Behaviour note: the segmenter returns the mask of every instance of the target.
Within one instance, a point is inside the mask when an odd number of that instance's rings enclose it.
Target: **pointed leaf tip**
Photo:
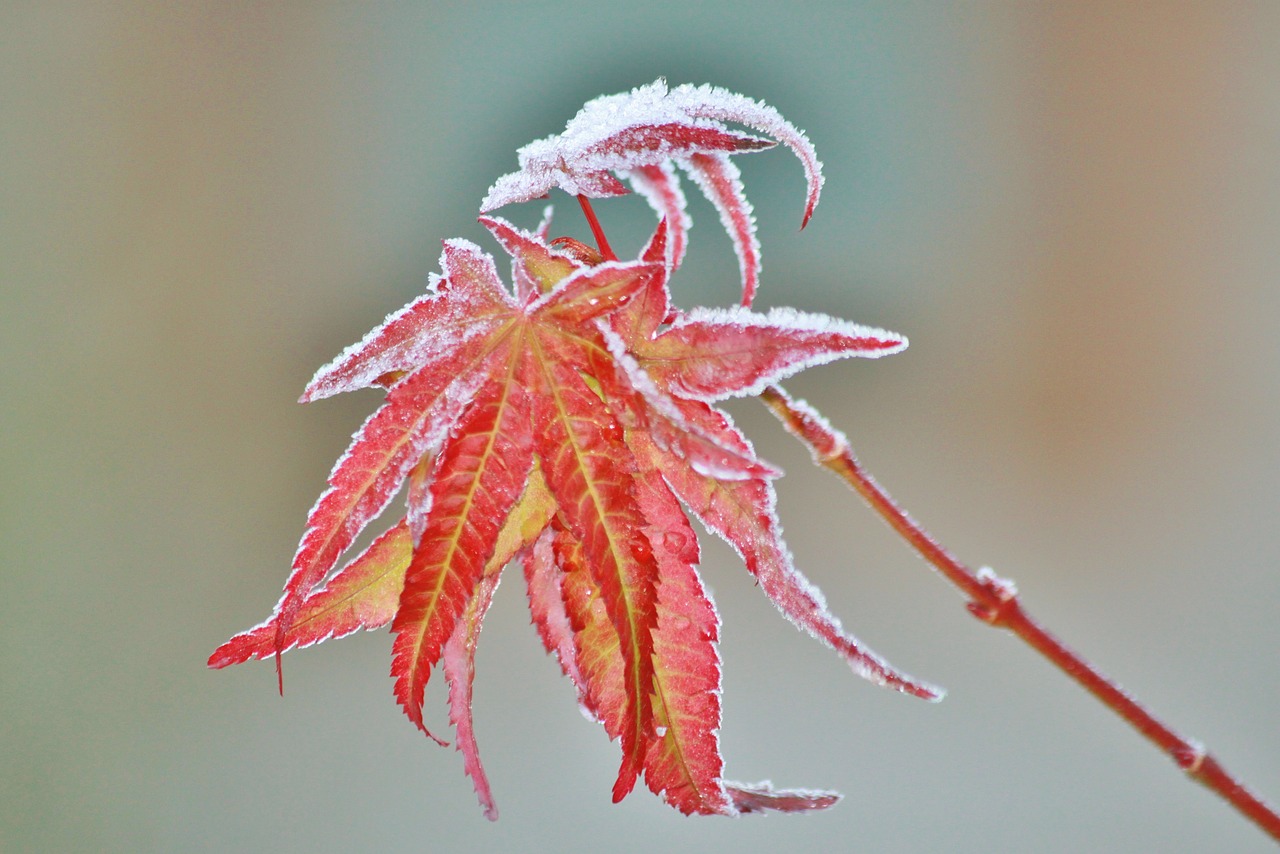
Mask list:
[[[319,643],[330,638],[339,638],[363,629],[377,629],[390,622],[397,608],[404,575],[412,554],[406,524],[402,521],[376,539],[360,554],[304,600],[282,642],[277,643],[276,632],[278,621],[276,617],[234,637],[215,650],[208,663],[211,668],[220,668],[254,659],[275,658],[279,666],[278,653]]]
[[[490,604],[500,578],[499,572],[490,565],[491,572],[484,576],[445,646],[442,662],[449,687],[448,696],[451,722],[455,725],[457,749],[463,756],[465,773],[472,778],[477,797],[487,819],[496,822],[498,814],[488,779],[480,759],[471,708],[476,648],[483,618]]]

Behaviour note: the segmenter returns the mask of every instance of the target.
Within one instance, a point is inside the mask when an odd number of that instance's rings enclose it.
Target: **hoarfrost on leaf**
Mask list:
[[[765,387],[806,368],[849,357],[875,358],[904,350],[908,341],[897,333],[787,308],[776,308],[763,315],[743,309],[695,309],[679,318],[655,339],[637,344],[637,356],[644,369],[682,396],[711,401],[737,396],[758,395]]]
[[[623,261],[569,238],[549,239],[550,207],[533,233],[494,216],[479,219],[511,259],[511,289],[502,282],[494,258],[469,240],[447,240],[427,291],[321,369],[303,392],[304,402],[374,385],[386,390],[385,402],[358,430],[311,511],[279,604],[268,620],[232,638],[209,657],[212,668],[270,656],[359,630],[391,626],[394,695],[408,718],[428,736],[422,712],[433,673],[443,671],[458,750],[486,817],[497,818],[496,803],[480,758],[472,711],[475,655],[484,617],[509,561],[520,562],[537,637],[571,681],[584,716],[600,723],[622,751],[612,796],[619,801],[640,781],[683,814],[717,814],[824,809],[839,800],[835,793],[725,782],[719,738],[722,696],[718,614],[697,570],[700,552],[690,513],[735,549],[763,591],[789,620],[835,650],[861,677],[915,696],[936,699],[939,691],[896,670],[845,632],[818,590],[797,570],[782,537],[771,479],[780,475],[712,402],[757,391],[806,367],[849,356],[875,357],[903,349],[906,339],[893,333],[792,310],[696,309],[683,315],[672,310],[668,282],[683,259],[690,225],[676,170],[687,172],[719,210],[739,257],[745,307],[758,286],[760,251],[751,210],[730,156],[783,143],[800,156],[808,182],[805,222],[818,199],[822,171],[806,137],[768,106],[709,86],[669,88],[662,81],[588,103],[560,134],[531,143],[519,151],[520,171],[499,179],[483,203],[484,210],[544,195],[554,187],[589,198],[626,193],[625,179],[650,202],[660,221],[637,259]],[[408,507],[386,532],[335,573],[339,560],[402,490]],[[766,137],[739,132],[725,123],[742,124]]]
[[[520,169],[498,179],[481,202],[481,212],[546,196],[554,188],[588,198],[604,198],[629,192],[612,172],[630,180],[661,216],[669,220],[673,233],[669,265],[673,270],[682,260],[688,223],[684,197],[669,164],[676,163],[689,173],[718,211],[739,257],[743,286],[742,304],[751,304],[759,280],[760,252],[752,211],[729,155],[764,149],[781,142],[795,153],[804,167],[808,189],[801,227],[807,224],[817,204],[823,182],[820,162],[806,135],[766,104],[711,86],[680,85],[671,90],[662,78],[628,93],[601,97],[587,103],[567,124],[563,132],[527,144],[516,153]],[[768,135],[771,140],[733,132],[725,122],[741,124]]]

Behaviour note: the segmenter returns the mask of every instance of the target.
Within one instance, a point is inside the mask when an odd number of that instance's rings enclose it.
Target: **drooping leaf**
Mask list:
[[[550,491],[555,497],[570,533],[582,545],[584,560],[601,590],[620,645],[628,697],[628,724],[621,734],[624,758],[614,790],[615,802],[630,792],[641,769],[645,745],[652,726],[651,689],[653,676],[652,647],[656,569],[652,550],[642,530],[645,520],[635,502],[632,476],[636,467],[622,438],[622,429],[606,406],[576,374],[556,362],[543,360],[543,369],[534,399],[535,440]]]
[[[747,813],[770,811],[787,812],[803,812],[825,809],[835,805],[841,798],[840,794],[828,791],[799,789],[783,790],[774,789],[769,781],[754,784],[727,783],[726,788],[737,811]]]
[[[407,481],[407,507],[405,519],[409,530],[411,541],[415,549],[420,542],[426,527],[427,516],[431,505],[430,483],[436,455],[428,450],[410,470]]]
[[[312,510],[276,615],[278,653],[291,624],[311,589],[328,573],[366,525],[385,509],[417,461],[443,441],[451,424],[473,392],[473,369],[484,360],[479,347],[470,342],[456,350],[446,374],[437,373],[435,364],[416,371],[392,388],[385,405],[366,421],[329,477],[331,486]]]
[[[732,241],[738,259],[743,286],[742,306],[750,306],[757,291],[761,269],[761,251],[757,236],[753,210],[745,195],[738,168],[724,154],[696,153],[681,163],[690,176],[716,208],[720,216],[721,222]]]
[[[650,789],[685,814],[729,814],[734,813],[722,781],[723,761],[719,751],[720,698],[719,617],[697,573],[699,551],[695,532],[657,469],[649,468],[637,480],[638,500],[649,522],[646,531],[655,551],[660,573],[656,606],[657,618],[654,634],[654,701],[655,733],[645,758],[645,780]],[[635,438],[635,444],[645,444],[643,433]]]
[[[456,747],[463,755],[465,773],[471,777],[482,809],[489,820],[497,821],[498,812],[488,779],[480,759],[471,713],[475,655],[482,623],[500,579],[500,575],[495,573],[482,576],[443,650],[443,668],[449,684],[450,719],[457,731]]]
[[[646,252],[641,255],[646,260],[663,260],[670,272],[674,272],[684,260],[687,244],[687,234],[691,224],[687,211],[687,203],[676,175],[670,163],[640,166],[628,172],[627,176],[635,190],[646,198],[665,226],[663,252],[657,259]]]
[[[671,223],[673,240],[668,269],[679,266],[689,225],[683,198],[668,164],[675,161],[686,169],[718,210],[739,256],[743,282],[743,305],[751,305],[758,282],[760,253],[749,203],[743,194],[736,167],[729,164],[728,155],[764,149],[780,142],[794,151],[804,166],[808,188],[802,226],[807,224],[817,204],[823,180],[820,163],[808,138],[771,107],[716,87],[683,85],[670,90],[663,78],[627,93],[598,98],[586,104],[567,124],[564,132],[532,142],[518,150],[519,171],[498,178],[481,203],[482,212],[548,195],[552,188],[595,199],[624,194],[628,190],[611,173],[627,176],[660,215]],[[770,136],[769,140],[730,131],[724,122],[743,124]]]
[[[284,639],[284,650],[307,646],[332,638],[342,637],[362,629],[377,629],[390,623],[397,611],[405,572],[413,555],[406,523],[401,522],[391,528],[336,574],[319,590],[311,594],[302,605]],[[276,619],[272,617],[262,624],[234,637],[215,650],[208,661],[209,667],[220,668],[254,658],[261,659],[276,655]]]
[[[744,124],[768,135],[792,150],[801,161],[806,175],[808,190],[801,228],[807,224],[817,206],[823,182],[822,166],[812,145],[804,133],[782,117],[776,109],[746,96],[707,86],[696,87],[680,86],[670,93],[688,115],[697,118]]]
[[[783,539],[775,510],[776,498],[771,484],[766,480],[719,481],[705,478],[681,461],[666,455],[656,461],[674,492],[710,531],[722,537],[740,556],[765,593],[793,624],[834,649],[857,674],[875,683],[926,699],[936,700],[942,697],[942,690],[902,673],[843,629],[838,619],[830,612],[820,591],[799,572]],[[733,436],[746,443],[724,414],[691,400],[688,404],[690,414],[701,412],[698,420],[706,429],[719,429],[727,440]]]
[[[512,355],[506,369],[490,380],[457,426],[451,440],[437,460],[432,480],[432,502],[422,539],[407,570],[399,610],[393,625],[394,634],[392,674],[396,679],[395,694],[410,720],[425,731],[422,715],[423,696],[429,675],[496,547],[499,531],[521,492],[533,463],[528,396],[515,378],[521,361]]]
[[[571,633],[569,653],[573,656],[580,707],[587,716],[601,723],[611,739],[620,739],[628,730],[632,707],[629,697],[622,647],[603,593],[588,566],[581,542],[566,529],[556,526],[549,540],[554,562],[558,572],[562,605]]]
[[[493,341],[477,331],[459,335],[458,329],[471,329],[464,318],[476,313],[478,329],[496,332],[514,308],[503,292],[491,258],[464,240],[446,241],[441,261],[450,285],[442,288],[441,304],[429,304],[442,311],[408,310],[391,316],[385,323],[314,378],[303,400],[321,395],[316,389],[345,390],[408,367],[399,360],[414,354],[430,353],[421,365],[395,384],[385,405],[367,420],[329,477],[331,487],[313,509],[277,611],[277,647],[282,652],[283,638],[304,599],[368,522],[381,513],[422,455],[437,448],[484,376],[484,366],[492,354]],[[439,329],[432,323],[451,311],[465,320]],[[414,345],[414,328],[425,343]],[[444,311],[452,296],[459,306]],[[433,334],[420,335],[424,324]]]
[[[457,731],[456,747],[463,754],[465,772],[472,777],[478,798],[487,818],[497,820],[498,812],[479,754],[472,713],[472,696],[476,651],[482,623],[498,585],[502,569],[516,554],[532,545],[551,518],[554,506],[538,471],[532,471],[524,492],[498,534],[494,553],[489,559],[482,576],[444,648],[442,662],[449,689],[450,719]]]
[[[573,683],[578,692],[579,702],[585,714],[595,720],[601,720],[589,701],[586,680],[581,671],[575,643],[575,631],[566,607],[564,586],[565,574],[554,552],[553,542],[559,532],[548,527],[522,557],[532,621],[547,652],[556,656],[563,672]]]

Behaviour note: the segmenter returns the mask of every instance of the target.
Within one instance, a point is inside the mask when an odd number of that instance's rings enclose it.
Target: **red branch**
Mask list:
[[[859,463],[844,437],[802,401],[794,401],[779,386],[771,386],[759,396],[792,434],[808,445],[816,461],[842,478],[905,540],[970,600],[966,607],[975,617],[994,627],[1007,629],[1032,647],[1169,756],[1191,778],[1213,790],[1274,839],[1280,841],[1280,815],[1237,780],[1200,743],[1185,738],[1158,719],[1091,664],[1044,629],[1019,603],[1015,585],[984,567],[975,572],[955,558],[905,512]]]

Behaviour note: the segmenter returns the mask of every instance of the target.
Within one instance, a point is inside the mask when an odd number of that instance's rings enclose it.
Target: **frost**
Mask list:
[[[744,454],[723,444],[688,421],[676,401],[662,391],[628,351],[625,343],[614,329],[600,321],[600,331],[618,367],[632,389],[642,397],[649,407],[642,417],[643,425],[658,446],[677,455],[703,476],[723,480],[742,480],[754,477],[777,477],[781,472],[755,458],[754,454]]]
[[[809,188],[802,225],[807,224],[818,202],[821,188],[823,184],[822,165],[805,133],[783,118],[777,110],[759,101],[715,87],[682,85],[670,93],[692,115],[744,124],[771,136],[792,150],[803,163]]]
[[[828,791],[804,789],[776,790],[770,781],[766,780],[755,784],[725,783],[726,788],[732,799],[735,809],[742,813],[751,813],[766,810],[773,810],[785,812],[795,812],[825,809],[835,805],[843,797],[840,793]]]
[[[549,204],[544,207],[538,227],[535,229],[535,233],[540,240],[545,241],[549,238],[550,227],[553,219],[554,209],[553,205]]]
[[[554,188],[593,199],[621,195],[629,191],[611,172],[629,180],[657,212],[671,223],[672,235],[668,267],[675,270],[683,257],[688,222],[683,195],[669,164],[680,163],[716,208],[738,254],[744,287],[743,305],[751,304],[759,277],[760,254],[751,207],[745,198],[737,170],[727,156],[770,147],[781,141],[803,162],[808,189],[801,227],[807,224],[817,204],[823,182],[820,160],[806,136],[770,106],[716,87],[683,85],[670,89],[662,78],[626,93],[601,97],[587,103],[566,125],[564,132],[528,143],[517,152],[519,171],[499,177],[481,202],[481,212],[546,196]],[[725,123],[742,124],[773,137],[764,139],[734,132]]]
[[[445,240],[440,262],[446,279],[452,288],[464,288],[478,296],[484,296],[495,302],[510,300],[498,274],[493,257],[471,241],[459,238]]]
[[[833,426],[824,416],[802,399],[791,397],[778,388],[774,391],[782,395],[792,412],[802,421],[799,425],[779,416],[785,429],[810,447],[812,458],[816,464],[821,465],[846,453],[850,447],[847,437],[843,432]]]
[[[546,194],[554,186],[571,193],[599,197],[624,194],[626,188],[604,172],[659,164],[674,157],[700,150],[751,150],[772,146],[773,142],[730,132],[722,122],[695,115],[700,105],[688,95],[701,90],[712,96],[723,91],[679,86],[670,96],[663,79],[625,94],[602,97],[587,103],[567,124],[564,132],[531,142],[516,152],[521,171],[500,177],[481,204],[482,212],[516,201],[526,201]]]
[[[444,277],[433,276],[429,283],[431,291],[385,319],[383,323],[318,371],[302,395],[301,402],[308,402],[372,385],[385,378],[422,369],[434,362],[446,360],[468,342],[492,331],[500,315],[510,308],[511,302],[497,275],[492,257],[467,240],[446,241],[441,260]]]
[[[943,692],[898,670],[843,629],[839,620],[828,609],[824,596],[796,567],[783,539],[781,526],[776,514],[776,494],[771,484],[763,480],[717,483],[714,488],[679,474],[677,467],[664,466],[664,475],[679,498],[708,529],[719,536],[737,552],[770,600],[794,625],[835,650],[858,675],[876,684],[933,700],[941,699]],[[724,429],[737,433],[723,413],[713,410],[724,422]]]
[[[453,378],[438,376],[434,365],[428,365],[409,376],[390,393],[385,406],[372,414],[354,435],[352,443],[336,463],[329,477],[330,488],[322,495],[309,514],[308,525],[293,562],[293,568],[276,609],[277,639],[282,643],[299,608],[318,582],[326,575],[364,527],[383,512],[422,455],[439,446],[484,378],[482,372],[465,372]]]
[[[512,258],[513,280],[517,299],[520,304],[527,306],[542,293],[542,285],[558,274],[562,275],[583,266],[571,256],[554,248],[546,243],[546,234],[550,226],[551,206],[546,206],[542,223],[536,233],[527,232],[499,217],[480,217],[479,222],[484,225]]]
[[[357,557],[350,561],[320,588],[311,594],[283,641],[284,650],[303,648],[333,638],[340,638],[360,630],[380,628],[390,622],[394,615],[410,554],[404,524],[398,524],[377,538]],[[209,666],[216,667],[274,656],[276,652],[276,619],[274,615],[262,623],[234,637],[213,653],[209,660]]]
[[[977,569],[976,576],[977,580],[997,595],[1001,602],[1007,602],[1017,597],[1017,586],[1013,580],[999,577],[990,566],[984,566]]]
[[[402,309],[387,316],[382,324],[369,332],[359,341],[347,347],[334,359],[318,371],[308,385],[299,402],[312,402],[344,392],[372,386],[380,377],[410,371],[448,355],[470,339],[485,334],[496,322],[486,317],[464,319],[451,309],[443,312],[439,296],[433,293],[421,297]],[[422,336],[423,328],[430,328],[432,335]],[[477,300],[470,303],[478,309],[481,303]]]
[[[744,480],[750,478],[751,474],[732,464],[732,458],[726,455],[718,459],[704,454],[697,456],[689,456],[688,461],[692,470],[704,477],[720,480]]]
[[[678,395],[712,402],[729,397],[757,395],[770,385],[801,370],[845,357],[875,358],[900,351],[908,345],[906,339],[897,334],[820,315],[800,312],[790,308],[777,308],[763,315],[742,308],[720,309],[697,308],[677,320],[651,342],[640,342],[636,348],[643,366]]]
[[[491,821],[497,821],[498,812],[485,771],[481,762],[475,736],[472,709],[472,696],[476,648],[481,625],[500,580],[500,574],[482,578],[466,610],[444,647],[442,663],[449,685],[450,719],[457,731],[456,749],[463,754],[465,773],[472,778],[477,797],[486,817]]]
[[[531,617],[542,643],[574,685],[582,711],[623,748],[613,799],[625,797],[639,780],[685,815],[824,809],[839,800],[833,792],[725,783],[720,745],[721,673],[719,617],[698,572],[699,546],[690,515],[727,541],[786,619],[836,650],[855,672],[880,685],[935,700],[940,692],[895,670],[842,629],[819,590],[798,572],[782,536],[771,478],[779,475],[709,400],[754,393],[804,368],[847,356],[879,356],[907,346],[893,333],[793,310],[697,309],[682,317],[671,310],[667,280],[684,259],[690,223],[678,173],[684,171],[715,206],[736,250],[746,307],[759,285],[761,255],[753,215],[731,155],[786,144],[802,161],[808,185],[806,223],[822,189],[821,167],[805,135],[764,104],[709,86],[668,88],[664,80],[589,103],[559,133],[520,148],[518,171],[498,179],[483,202],[485,209],[546,195],[553,188],[591,198],[639,192],[658,216],[658,225],[637,260],[615,261],[593,219],[601,251],[565,237],[549,241],[551,207],[533,233],[491,216],[479,219],[511,258],[512,291],[500,279],[494,257],[466,239],[447,240],[426,292],[322,367],[302,395],[308,401],[375,384],[388,390],[384,403],[361,427],[329,475],[329,485],[309,514],[280,602],[269,620],[228,640],[209,660],[217,668],[391,622],[394,695],[409,720],[427,734],[422,711],[432,674],[443,669],[458,749],[487,816],[497,817],[474,732],[472,688],[477,638],[502,569],[514,557],[523,563]],[[335,573],[332,569],[407,483],[407,510],[384,535]],[[799,406],[790,426],[835,453],[844,442],[817,414]]]
[[[624,174],[638,193],[642,195],[666,225],[665,261],[669,272],[676,270],[684,260],[687,244],[687,233],[692,224],[686,211],[687,203],[676,174],[668,162],[655,165],[643,166]]]
[[[761,250],[756,234],[756,226],[752,207],[746,198],[738,169],[726,156],[702,154],[686,159],[680,163],[718,211],[722,224],[731,238],[739,263],[743,287],[742,306],[749,306],[753,301],[758,285],[761,269]]]

